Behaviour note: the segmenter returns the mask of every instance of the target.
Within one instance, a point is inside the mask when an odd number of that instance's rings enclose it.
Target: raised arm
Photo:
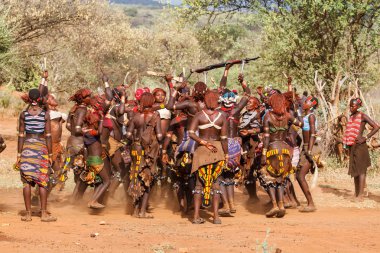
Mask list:
[[[112,93],[112,89],[111,89],[109,84],[109,80],[108,76],[104,75],[103,75],[102,79],[105,87],[105,93],[106,101],[108,101],[110,103],[112,101],[113,97]]]
[[[223,90],[225,89],[227,85],[227,81],[229,70],[232,65],[233,64],[227,64],[225,67],[225,69],[222,77],[220,83],[220,89]]]
[[[126,93],[124,87],[121,91],[120,106],[119,104],[117,112],[118,116],[119,116],[124,114],[126,110],[125,109],[125,103],[127,99]]]
[[[41,98],[46,102],[48,93],[48,86],[47,82],[48,76],[48,72],[46,69],[42,74],[42,79],[39,85],[39,90]]]
[[[290,76],[288,76],[287,81],[288,91],[293,91],[294,93],[293,89],[292,84],[292,77]]]
[[[244,76],[241,72],[238,77],[238,80],[242,87],[244,92],[248,95],[251,95],[251,91],[247,84],[248,83],[244,80]]]

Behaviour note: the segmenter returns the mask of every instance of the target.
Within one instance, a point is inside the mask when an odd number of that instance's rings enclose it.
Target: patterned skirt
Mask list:
[[[24,185],[28,184],[32,186],[38,185],[47,189],[49,180],[49,172],[48,153],[45,139],[41,138],[29,138],[25,139],[21,156],[20,165],[20,169],[21,179]]]

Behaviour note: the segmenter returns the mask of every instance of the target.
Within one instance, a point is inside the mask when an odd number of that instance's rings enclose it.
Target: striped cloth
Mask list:
[[[188,131],[186,131],[182,141],[178,147],[177,150],[176,154],[180,153],[178,152],[183,152],[194,153],[195,148],[197,143],[191,138],[190,137]]]
[[[349,146],[351,146],[355,144],[355,141],[358,136],[360,132],[360,128],[362,119],[362,113],[360,112],[356,115],[352,115],[349,119],[347,123],[346,130],[344,134],[343,140],[343,144]]]
[[[45,129],[45,115],[46,113],[43,109],[40,114],[36,115],[32,115],[27,111],[24,112],[25,119],[25,129],[26,133],[31,134],[39,134],[44,133]]]

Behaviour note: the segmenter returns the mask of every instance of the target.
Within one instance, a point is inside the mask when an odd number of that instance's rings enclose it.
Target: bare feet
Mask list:
[[[362,196],[356,196],[358,197],[353,197],[351,200],[351,202],[360,203],[358,202],[363,202],[364,201],[364,197]]]
[[[279,210],[276,217],[279,218],[281,218],[285,216],[286,212],[286,210],[284,209],[279,209]]]
[[[234,204],[232,203],[233,204],[229,204],[230,209],[230,213],[236,213],[236,208]]]
[[[286,202],[284,205],[285,208],[288,209],[294,209],[298,207],[296,206],[298,206],[296,202]]]
[[[138,216],[138,218],[147,219],[152,219],[155,218],[151,215],[149,215],[145,213],[139,213]]]
[[[218,212],[219,215],[229,215],[230,214],[230,210],[223,208],[224,209],[219,209]]]
[[[213,224],[222,224],[221,220],[219,219],[221,218],[217,218],[213,220]]]
[[[32,216],[31,211],[27,211],[25,216],[23,216],[21,217],[21,221],[29,222],[32,221]]]
[[[105,206],[97,202],[90,202],[89,204],[88,202],[88,207],[94,209],[100,209],[105,208]]]
[[[192,224],[202,224],[206,221],[202,218],[195,218],[192,222]]]
[[[305,206],[300,208],[299,211],[300,212],[306,212],[304,213],[312,212],[316,211],[316,207],[315,206],[311,206],[311,205],[309,206]]]
[[[271,210],[266,213],[266,217],[269,218],[276,216],[279,212],[281,210],[277,207],[273,207]]]
[[[41,213],[41,221],[44,222],[53,222],[57,220],[57,218],[52,216],[46,211],[42,210]]]

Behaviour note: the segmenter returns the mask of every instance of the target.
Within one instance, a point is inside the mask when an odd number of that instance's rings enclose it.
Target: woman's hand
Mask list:
[[[214,153],[218,152],[217,151],[217,148],[213,145],[211,143],[207,142],[205,145],[207,149],[208,149]]]
[[[358,136],[355,141],[356,144],[361,144],[366,142],[367,138],[366,138],[362,136]]]

